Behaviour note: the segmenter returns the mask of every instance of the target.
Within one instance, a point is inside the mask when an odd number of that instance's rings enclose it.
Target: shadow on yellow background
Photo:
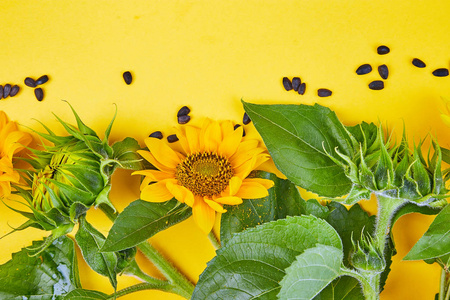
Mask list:
[[[438,78],[431,75],[433,69],[449,67],[450,53],[450,1],[365,1],[357,0],[327,1],[172,1],[2,1],[1,14],[0,84],[20,84],[21,90],[16,97],[0,101],[1,107],[11,118],[28,127],[41,129],[35,119],[42,121],[58,133],[63,133],[51,111],[66,120],[72,120],[71,112],[62,99],[69,101],[88,125],[98,132],[103,132],[114,113],[114,102],[118,107],[118,115],[111,136],[113,141],[129,136],[134,137],[143,145],[143,139],[155,130],[162,130],[165,136],[171,134],[176,123],[176,111],[185,104],[192,109],[193,124],[204,117],[242,122],[243,110],[239,99],[261,103],[319,103],[332,108],[343,122],[349,125],[362,121],[386,123],[400,135],[404,124],[409,137],[417,140],[431,133],[445,148],[450,146],[449,130],[440,119],[440,96],[450,96],[450,78]],[[382,299],[432,299],[438,291],[439,267],[421,262],[404,262],[400,260],[431,224],[432,217],[413,214],[403,217],[394,228],[395,241],[398,248]],[[208,240],[190,219],[152,238],[151,242],[194,282],[215,253]],[[138,177],[130,177],[130,172],[121,171],[113,177],[112,200],[120,211],[139,196]],[[46,234],[30,228],[0,240],[0,264],[10,259],[10,255]],[[83,288],[113,292],[108,281],[80,263]],[[32,90],[22,83],[26,76],[37,77],[47,73],[51,79],[43,87],[45,95],[42,103],[36,100]],[[299,76],[307,84],[305,96],[285,91],[280,80],[285,77]],[[3,206],[0,210],[0,235],[9,231],[8,225],[17,226],[25,220]],[[375,67],[385,63],[391,72],[382,91],[368,89],[369,82],[380,79]],[[178,296],[156,291],[146,291],[126,296],[122,299],[182,299]],[[105,234],[112,225],[100,212],[90,211],[88,217]],[[355,74],[356,67],[367,62],[375,69],[370,74],[359,76]],[[417,56],[428,64],[423,70],[413,67],[410,61]],[[123,82],[122,73],[127,70],[134,74],[134,82],[128,86]],[[376,53],[376,47],[383,44],[391,48],[390,54],[381,56]],[[325,87],[333,91],[332,97],[319,98],[316,91]],[[119,289],[138,281],[124,276],[119,279]],[[368,203],[369,210],[375,212],[374,203]],[[157,276],[157,272],[147,265],[148,271]]]

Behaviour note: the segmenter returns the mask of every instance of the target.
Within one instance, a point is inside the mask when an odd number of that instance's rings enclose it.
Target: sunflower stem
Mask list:
[[[208,235],[208,237],[212,245],[215,249],[215,250],[219,250],[217,249],[221,248],[221,244],[220,242],[214,233],[212,229]]]
[[[173,284],[179,288],[175,292],[189,300],[194,290],[194,285],[182,274],[152,246],[148,242],[144,242],[138,245],[139,250],[146,256],[165,277]]]
[[[168,281],[168,285],[167,290],[164,285],[164,290],[177,294],[188,299],[190,298],[194,290],[194,285],[167,260],[147,241],[138,245],[138,248],[146,257],[165,277]],[[135,274],[131,274],[132,270],[129,270],[130,274],[145,280],[149,279],[146,285],[139,286],[139,289],[135,291],[154,288],[163,290],[160,286],[161,283],[157,281],[158,279],[152,277],[142,272]],[[118,214],[112,211],[112,209],[104,205],[100,205],[100,208],[111,221],[114,222]],[[135,290],[131,291],[126,290],[126,294],[131,293]],[[147,275],[142,278],[142,274]],[[120,294],[119,290],[116,295]]]

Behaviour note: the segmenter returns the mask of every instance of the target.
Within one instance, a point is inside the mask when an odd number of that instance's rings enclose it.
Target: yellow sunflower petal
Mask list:
[[[145,176],[140,185],[140,191],[141,191],[152,182],[155,181],[150,178],[151,177]]]
[[[186,136],[186,138],[188,142],[191,153],[191,154],[197,152],[201,151],[199,148],[199,129],[195,127],[191,126],[187,126],[185,130]]]
[[[194,205],[194,196],[191,191],[188,190],[188,189],[173,182],[168,182],[166,186],[168,190],[172,193],[177,200],[181,202],[186,204],[191,207]]]
[[[256,169],[257,167],[269,159],[269,155],[267,154],[261,154],[251,158],[251,159],[247,161],[240,166],[234,169],[235,173],[235,176],[237,176],[243,179],[247,177],[251,171]]]
[[[168,173],[173,172],[174,172],[174,168],[170,168],[162,164],[158,161],[156,159],[149,151],[142,150],[138,150],[137,153],[139,154],[145,159],[149,162],[155,167],[160,170]]]
[[[8,122],[8,118],[5,112],[4,111],[0,111],[0,128],[3,128]]]
[[[32,141],[32,138],[30,134],[24,132],[18,131],[14,131],[14,132],[9,133],[4,142],[3,150],[2,152],[6,155],[10,157],[11,157],[16,153],[23,149],[26,146]]]
[[[174,173],[170,173],[164,172],[157,170],[140,170],[132,173],[132,175],[143,175],[150,178],[152,182],[153,181],[159,181],[161,180],[174,178]]]
[[[242,184],[239,190],[236,194],[235,196],[238,197],[245,199],[253,199],[262,198],[268,196],[268,192],[265,186],[264,186],[260,183],[252,181],[245,179],[242,183]]]
[[[228,210],[224,209],[223,209],[222,205],[218,203],[213,200],[212,200],[205,198],[204,199],[205,203],[209,205],[214,211],[221,213],[224,213]]]
[[[176,136],[178,137],[178,140],[184,152],[184,153],[189,154],[191,153],[191,149],[190,148],[189,143],[185,134],[182,130],[181,128],[175,128],[176,132]]]
[[[216,122],[212,122],[206,129],[204,137],[205,151],[214,153],[217,152],[219,146],[222,140],[222,136],[221,129],[218,123]]]
[[[168,181],[169,180],[163,180],[149,185],[144,188],[141,192],[141,199],[146,201],[153,202],[165,202],[173,198],[173,196],[167,188],[166,185]]]
[[[234,130],[234,127],[232,122],[228,120],[221,122],[221,126],[222,136],[223,138],[227,137],[227,136],[232,134]]]
[[[205,203],[202,197],[195,197],[195,201],[192,210],[194,220],[199,227],[204,233],[208,234],[211,230],[214,224],[215,218],[215,211],[210,206]]]
[[[269,189],[273,187],[274,186],[274,182],[272,180],[261,178],[246,178],[245,181],[248,182],[256,182],[262,185],[267,189]]]
[[[218,149],[219,154],[225,157],[230,157],[237,151],[238,147],[239,146],[242,139],[243,128],[240,126],[230,134],[224,138]]]
[[[230,179],[229,184],[229,194],[232,196],[236,194],[240,187],[242,183],[242,179],[236,176],[234,176]]]
[[[227,196],[229,197],[224,197],[216,198],[215,201],[222,204],[231,205],[237,205],[242,203],[243,202],[242,198],[241,198],[234,196]]]
[[[203,122],[202,126],[199,133],[199,146],[198,151],[201,152],[205,151],[205,134],[207,129],[212,121],[208,118],[206,118]]]
[[[180,159],[173,149],[168,146],[164,141],[154,138],[146,138],[145,142],[151,154],[153,154],[154,158],[158,161],[165,166],[169,168],[175,168],[180,163]]]

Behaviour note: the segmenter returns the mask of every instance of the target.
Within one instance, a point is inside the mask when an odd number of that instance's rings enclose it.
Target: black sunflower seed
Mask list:
[[[301,83],[301,79],[298,77],[294,77],[292,80],[292,86],[294,90],[294,91],[298,91],[299,87]]]
[[[289,91],[293,89],[292,83],[291,82],[287,77],[283,77],[283,85],[286,91]]]
[[[4,86],[0,85],[0,99],[4,98],[3,97],[3,87]]]
[[[36,85],[40,85],[46,83],[49,79],[47,75],[44,75],[40,77],[36,80]]]
[[[152,133],[148,136],[153,138],[162,139],[163,137],[162,132],[160,131],[156,131]]]
[[[304,82],[302,83],[301,84],[298,90],[298,94],[303,95],[305,92],[306,88],[306,84]]]
[[[243,124],[246,125],[250,123],[251,121],[251,120],[247,113],[244,113],[243,118]]]
[[[132,74],[128,71],[127,71],[123,73],[123,78],[126,84],[129,85],[132,83]]]
[[[27,79],[26,77],[24,81],[25,85],[26,85],[30,87],[34,88],[36,87],[36,83],[35,80],[29,77],[27,77]]]
[[[177,113],[177,117],[183,116],[188,114],[190,113],[190,109],[186,106],[183,106]]]
[[[383,64],[378,67],[378,71],[381,77],[381,78],[386,79],[387,79],[389,75],[389,71],[387,66]]]
[[[179,140],[177,136],[175,135],[177,134],[172,134],[171,136],[170,134],[167,138],[167,140],[169,143],[173,143]]]
[[[10,93],[10,97],[12,97],[16,96],[20,89],[21,88],[17,85],[13,85],[15,86],[12,86]]]
[[[3,98],[7,98],[10,94],[11,89],[11,85],[9,84],[5,84],[4,88],[3,89]]]
[[[356,74],[360,75],[364,75],[370,73],[372,70],[372,68],[370,64],[364,64],[360,66],[359,66],[356,71]]]
[[[390,51],[390,50],[387,46],[381,45],[383,46],[379,46],[377,49],[377,53],[381,55],[384,55],[389,53]]]
[[[415,58],[412,60],[412,64],[417,67],[420,68],[425,68],[426,66],[426,64],[421,60],[417,58]]]
[[[180,124],[185,124],[189,122],[191,117],[188,115],[182,115],[177,117],[179,125]]]
[[[449,70],[445,68],[440,68],[435,70],[431,73],[435,76],[438,77],[445,77],[449,75]]]
[[[384,82],[380,80],[375,80],[377,81],[373,81],[369,84],[369,88],[373,90],[380,90],[384,88]]]
[[[39,101],[42,101],[44,96],[43,90],[40,88],[36,88],[34,91],[36,99]]]
[[[240,127],[242,126],[240,124],[236,124],[234,127],[234,131],[235,130]],[[246,135],[245,130],[243,127],[243,131],[242,136],[244,137]]]
[[[328,97],[332,95],[332,91],[331,90],[322,88],[323,89],[318,89],[318,96],[321,97]]]

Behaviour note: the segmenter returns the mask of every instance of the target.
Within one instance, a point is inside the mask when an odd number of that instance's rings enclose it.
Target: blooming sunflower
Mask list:
[[[19,131],[16,123],[8,120],[7,115],[2,111],[0,111],[0,197],[8,197],[11,193],[11,182],[18,183],[20,179],[19,173],[15,170],[14,171],[12,160],[14,155],[21,151],[31,142],[32,138],[30,134]]]
[[[224,205],[236,205],[242,203],[244,199],[262,198],[268,195],[268,189],[273,186],[273,181],[259,178],[247,178],[250,172],[254,170],[270,159],[270,157],[265,148],[261,147],[258,140],[243,137],[243,128],[239,127],[235,130],[231,121],[224,121],[220,122],[206,119],[201,128],[187,125],[177,131],[179,142],[170,146],[163,141],[156,138],[148,138],[144,141],[150,151],[137,151],[141,156],[152,164],[158,170],[143,170],[132,173],[146,176],[141,185],[141,199],[152,202],[165,202],[175,197],[178,201],[192,207],[193,218],[199,227],[206,233],[210,232],[214,224],[216,212],[225,213]]]

